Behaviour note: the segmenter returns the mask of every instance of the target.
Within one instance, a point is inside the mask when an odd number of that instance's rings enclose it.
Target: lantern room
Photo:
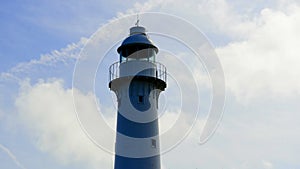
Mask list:
[[[139,60],[144,61],[155,62],[155,58],[157,53],[158,53],[158,49],[146,35],[146,31],[144,27],[136,26],[131,28],[130,29],[130,35],[123,41],[121,45],[117,50],[120,56],[120,63],[121,63],[134,60]]]

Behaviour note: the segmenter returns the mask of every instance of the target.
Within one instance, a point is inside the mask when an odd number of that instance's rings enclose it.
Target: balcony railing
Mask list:
[[[156,69],[154,70],[156,75],[152,76],[163,81],[166,82],[167,78],[167,72],[166,67],[162,64],[158,62],[152,62],[150,63],[154,63],[155,67],[152,69]],[[116,79],[120,77],[120,64],[122,64],[124,63],[116,62],[110,66],[109,69],[109,81],[111,81]]]

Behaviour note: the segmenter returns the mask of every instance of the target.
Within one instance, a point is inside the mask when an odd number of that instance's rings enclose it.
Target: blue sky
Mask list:
[[[226,104],[223,118],[214,136],[205,145],[198,145],[198,141],[205,114],[201,115],[191,133],[180,145],[163,155],[162,162],[164,169],[201,168],[247,169],[252,168],[275,169],[300,168],[299,155],[300,128],[299,124],[300,72],[299,66],[300,8],[299,2],[291,0],[262,1],[256,0],[247,2],[234,0],[214,0],[210,1],[182,0],[169,1],[153,0],[135,2],[130,0],[120,1],[76,0],[64,1],[56,0],[50,1],[13,0],[0,2],[0,18],[1,22],[0,35],[0,112],[0,169],[34,169],[43,168],[47,169],[88,168],[112,168],[112,156],[101,150],[88,139],[79,126],[73,109],[72,90],[72,82],[74,67],[80,52],[84,47],[97,54],[101,47],[114,43],[113,38],[125,36],[129,28],[125,24],[112,31],[108,37],[94,32],[98,30],[106,30],[104,26],[127,15],[139,12],[160,12],[180,17],[193,24],[205,35],[215,48],[224,71],[226,83]],[[104,66],[99,68],[99,77],[95,84],[101,86],[96,94],[103,105],[109,105],[102,110],[109,125],[114,126],[112,99],[106,100],[111,94],[105,85],[107,70],[105,66],[117,60],[116,53],[112,50],[103,61]],[[202,88],[203,99],[209,99],[210,89],[206,83],[206,75],[190,66]],[[79,90],[77,96],[88,111],[95,112],[94,108],[89,106],[93,97]],[[162,128],[166,129],[178,116],[167,108]],[[173,57],[182,58],[189,54],[176,48]],[[165,96],[169,96],[177,88],[171,84]],[[164,63],[176,74],[176,65]],[[96,35],[87,48],[88,37]],[[208,101],[203,101],[203,109],[208,109]],[[99,49],[92,48],[94,44],[99,45]],[[177,101],[169,99],[170,104]],[[192,36],[188,30],[186,36]],[[159,41],[157,37],[153,36],[154,40]],[[185,117],[188,122],[189,114]],[[168,53],[160,58],[172,54]],[[106,38],[107,42],[100,41]],[[188,64],[188,60],[182,60]],[[182,126],[186,125],[183,121]]]
[[[32,1],[28,0],[24,1],[12,0],[14,1],[5,1],[1,2],[1,19],[4,24],[2,24],[1,33],[1,44],[2,48],[1,53],[1,58],[5,58],[5,63],[1,64],[1,70],[4,71],[15,65],[19,62],[29,61],[33,58],[38,59],[41,55],[53,50],[62,48],[68,44],[78,41],[82,37],[90,37],[99,27],[99,26],[104,24],[110,19],[116,16],[117,12],[126,10],[127,8],[131,7],[134,2],[126,1],[117,2],[115,1],[111,2],[90,0],[85,2],[79,1]]]

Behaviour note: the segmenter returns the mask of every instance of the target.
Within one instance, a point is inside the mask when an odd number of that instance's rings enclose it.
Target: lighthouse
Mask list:
[[[149,38],[144,27],[137,25],[130,28],[130,33],[128,37],[123,40],[122,44],[118,47],[117,51],[119,55],[119,60],[110,66],[109,71],[110,76],[109,83],[109,88],[116,94],[118,105],[116,132],[114,169],[161,169],[160,160],[159,125],[158,122],[158,99],[161,92],[166,89],[167,72],[164,65],[156,61],[156,55],[159,51],[158,49]]]

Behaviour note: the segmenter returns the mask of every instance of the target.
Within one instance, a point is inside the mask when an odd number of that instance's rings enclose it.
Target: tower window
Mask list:
[[[144,96],[139,95],[138,97],[138,101],[139,103],[143,103],[144,101]]]
[[[151,146],[152,148],[156,148],[156,140],[155,139],[151,139]]]

